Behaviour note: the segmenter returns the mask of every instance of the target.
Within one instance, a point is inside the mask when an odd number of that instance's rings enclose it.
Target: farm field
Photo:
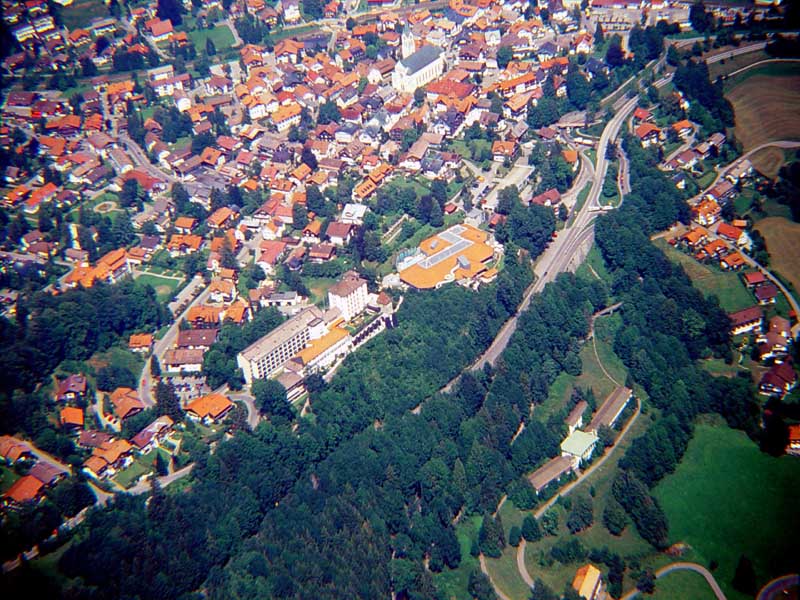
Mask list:
[[[783,149],[775,147],[767,147],[750,156],[750,160],[754,167],[759,173],[768,178],[773,179],[777,176],[780,169],[785,163],[786,159],[786,154]]]
[[[755,302],[754,298],[745,287],[737,273],[721,271],[718,267],[699,263],[694,258],[671,247],[662,239],[655,242],[666,254],[670,260],[682,265],[695,286],[707,296],[714,294],[718,297],[722,308],[729,312],[740,310],[752,306]]]
[[[756,229],[764,236],[771,259],[771,266],[784,277],[791,282],[795,289],[800,289],[800,224],[792,222],[782,217],[769,217],[759,221],[756,225]]]
[[[729,58],[725,58],[708,66],[710,81],[715,81],[717,77],[726,75],[747,66],[771,58],[763,49],[758,51],[750,52]],[[704,54],[704,58],[714,55],[723,54],[735,49],[727,46],[725,50],[718,49],[708,53]]]
[[[774,577],[791,571],[796,553],[793,549],[800,527],[800,515],[794,506],[793,491],[800,476],[800,462],[793,457],[775,458],[762,453],[744,433],[722,426],[699,424],[683,459],[675,472],[661,481],[654,491],[669,520],[671,542],[685,542],[694,549],[698,561],[707,566],[714,560],[719,566],[713,573],[729,600],[744,600],[745,596],[733,590],[731,582],[739,557],[744,554],[753,561],[760,586]]]
[[[726,84],[726,96],[732,103],[736,117],[735,135],[742,142],[744,149],[748,150],[770,141],[800,139],[800,63],[774,63],[754,68],[735,77]],[[758,167],[770,170],[775,170],[776,154],[757,156]]]

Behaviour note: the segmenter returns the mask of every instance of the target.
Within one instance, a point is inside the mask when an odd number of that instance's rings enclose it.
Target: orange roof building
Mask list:
[[[83,428],[84,424],[84,414],[82,408],[72,407],[65,407],[60,412],[60,421],[62,426]]]
[[[131,334],[129,341],[129,349],[133,351],[145,352],[151,349],[153,342],[153,335],[148,333],[144,333],[140,334]]]
[[[40,494],[44,484],[36,478],[31,475],[25,475],[16,481],[4,494],[4,500],[6,503],[19,504],[30,501],[36,500]]]
[[[486,264],[494,258],[494,249],[489,243],[489,234],[470,225],[464,224],[454,226],[421,242],[417,254],[406,259],[399,270],[400,280],[417,289],[432,289],[451,281],[458,281],[475,277],[486,270]]]
[[[124,387],[120,387],[111,392],[110,399],[114,409],[114,413],[119,419],[123,420],[140,412],[144,409],[144,405],[138,396],[137,392],[130,388]]]
[[[224,395],[212,393],[198,398],[186,406],[186,411],[189,417],[199,420],[208,421],[217,421],[225,416],[233,407],[233,403]]]

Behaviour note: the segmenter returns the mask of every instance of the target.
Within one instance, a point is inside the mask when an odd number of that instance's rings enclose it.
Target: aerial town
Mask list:
[[[800,590],[795,544],[800,524],[791,500],[800,477],[800,397],[795,340],[800,333],[800,4],[791,0],[4,0],[0,6],[0,371],[0,522],[3,588],[56,598],[358,598],[515,600],[655,598],[728,599],[796,597]]]

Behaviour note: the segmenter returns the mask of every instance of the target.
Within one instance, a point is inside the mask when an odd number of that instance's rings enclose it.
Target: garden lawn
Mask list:
[[[800,530],[800,514],[796,508],[795,494],[800,476],[800,462],[794,457],[775,458],[762,453],[743,432],[725,426],[697,425],[687,451],[676,472],[663,480],[654,491],[669,520],[671,542],[686,542],[692,546],[706,567],[714,560],[719,565],[714,574],[729,600],[743,600],[745,596],[732,589],[731,582],[739,557],[743,554],[751,559],[755,568],[759,585],[791,571],[796,565],[796,540]]]
[[[684,269],[694,285],[707,297],[713,294],[718,297],[721,307],[728,312],[732,312],[753,306],[756,300],[745,287],[737,273],[723,271],[716,266],[702,264],[690,256],[668,245],[664,239],[655,240],[656,245],[662,249],[670,260],[683,266]]]
[[[128,489],[134,485],[142,475],[148,473],[151,469],[144,465],[140,459],[136,459],[129,467],[118,474],[113,479],[123,488]]]

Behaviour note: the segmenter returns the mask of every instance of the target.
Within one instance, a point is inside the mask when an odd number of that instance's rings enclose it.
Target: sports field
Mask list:
[[[782,217],[769,217],[759,221],[756,225],[756,229],[764,236],[771,259],[771,266],[783,276],[790,281],[796,290],[800,290],[800,223],[792,222]]]
[[[800,63],[773,63],[754,68],[734,77],[726,86],[726,96],[731,102],[734,108],[736,118],[735,135],[746,151],[767,142],[782,140],[800,140]],[[754,166],[770,173],[776,172],[780,165],[776,163],[776,153],[760,154],[755,156]]]
[[[145,283],[151,285],[155,290],[160,301],[167,301],[172,299],[175,290],[180,282],[180,280],[175,278],[161,276],[149,273],[145,273],[136,277],[136,280],[141,283]]]
[[[800,513],[795,509],[795,492],[800,475],[800,462],[794,457],[775,458],[762,453],[744,433],[727,427],[702,424],[697,426],[686,453],[676,472],[664,479],[654,491],[668,518],[671,542],[686,542],[693,548],[699,561],[707,566],[714,560],[718,565],[713,574],[730,600],[742,600],[746,597],[732,589],[731,583],[739,557],[743,554],[752,559],[760,586],[773,577],[789,572],[796,557],[796,540],[800,532]]]

